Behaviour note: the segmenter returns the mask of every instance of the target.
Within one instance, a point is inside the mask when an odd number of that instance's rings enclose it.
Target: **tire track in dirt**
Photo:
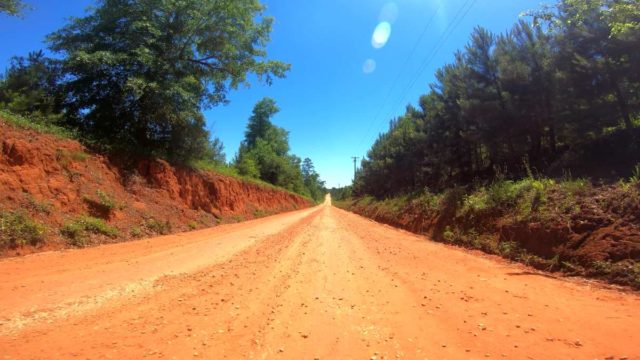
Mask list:
[[[252,225],[239,225],[223,233],[230,239],[247,245],[232,253],[221,247],[224,258],[212,248],[206,257],[219,260],[183,273],[162,276],[153,281],[152,290],[114,297],[95,307],[53,319],[50,323],[34,322],[11,334],[0,334],[0,348],[7,359],[89,358],[94,359],[148,358],[263,359],[456,359],[503,358],[528,359],[639,358],[637,320],[640,316],[640,299],[637,295],[599,287],[587,282],[548,278],[519,265],[425,240],[418,236],[382,225],[326,205],[308,211],[267,219]],[[177,255],[184,259],[181,247],[168,245],[159,252],[149,252],[157,261]],[[0,279],[17,280],[1,271],[4,264],[0,261]],[[77,271],[92,271],[90,264],[83,264]],[[69,274],[74,274],[73,265],[68,265]],[[138,257],[132,256],[128,261],[135,263]],[[38,263],[39,257],[26,262]]]

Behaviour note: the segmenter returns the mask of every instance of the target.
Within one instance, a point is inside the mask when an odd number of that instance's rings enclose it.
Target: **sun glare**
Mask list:
[[[384,21],[378,24],[375,29],[373,33],[371,43],[374,48],[379,49],[385,46],[390,36],[391,32],[391,23]]]
[[[367,59],[364,63],[362,68],[364,73],[366,74],[370,74],[374,72],[376,68],[376,64],[375,60],[371,59]]]

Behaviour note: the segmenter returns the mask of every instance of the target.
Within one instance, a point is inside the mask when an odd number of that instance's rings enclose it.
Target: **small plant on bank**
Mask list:
[[[146,220],[145,219],[144,226],[152,232],[158,234],[165,235],[170,233],[172,229],[172,225],[171,224],[168,220],[163,222],[163,221],[156,220],[155,218],[150,218]]]
[[[119,234],[118,230],[104,222],[104,220],[89,216],[83,216],[63,225],[60,231],[62,235],[66,237],[71,245],[76,246],[86,246],[88,241],[88,234],[98,234],[107,236],[111,238],[116,238]]]
[[[640,163],[637,163],[632,171],[632,175],[629,179],[629,182],[634,183],[639,183],[640,181]]]
[[[99,189],[95,192],[98,198],[100,206],[101,205],[105,208],[111,210],[113,210],[120,207],[112,196]]]
[[[44,241],[44,233],[46,229],[43,225],[37,223],[30,218],[25,212],[19,211],[0,211],[0,248],[12,248],[29,244],[30,245],[34,246]]]
[[[134,226],[130,231],[130,235],[135,238],[141,237],[143,233],[141,228],[137,226]]]

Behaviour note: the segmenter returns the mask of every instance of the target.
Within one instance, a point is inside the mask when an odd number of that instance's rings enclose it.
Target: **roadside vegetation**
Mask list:
[[[559,180],[526,178],[518,181],[502,180],[489,185],[472,188],[457,187],[436,194],[426,190],[380,200],[370,196],[334,201],[335,205],[388,224],[426,235],[437,241],[494,254],[547,271],[560,271],[568,274],[600,278],[616,284],[628,285],[640,289],[640,255],[638,226],[640,222],[640,182],[635,178],[613,184],[595,186],[587,179],[563,179]]]
[[[27,212],[21,211],[10,211],[0,210],[0,250],[11,248],[18,246],[27,245],[35,246],[44,241],[45,226],[36,222],[29,216]]]
[[[0,117],[15,125],[78,140],[93,150],[122,158],[122,163],[130,163],[141,158],[163,158],[174,164],[262,181],[317,200],[323,184],[307,171],[314,168],[310,160],[303,162],[293,155],[282,153],[282,144],[287,142],[287,132],[279,128],[275,138],[267,139],[264,133],[254,133],[254,139],[262,138],[260,149],[253,149],[259,173],[236,162],[227,163],[222,142],[206,130],[203,110],[226,103],[228,92],[249,84],[248,78],[255,77],[269,85],[277,78],[284,78],[291,65],[267,58],[266,45],[269,40],[273,18],[264,15],[264,7],[258,0],[245,0],[229,2],[208,1],[151,2],[98,0],[84,17],[70,19],[64,27],[47,36],[45,43],[55,56],[49,57],[40,49],[23,56],[16,56],[0,81]],[[0,2],[0,12],[13,16],[28,15],[23,1],[12,0]],[[270,171],[281,171],[278,176],[266,175]],[[246,159],[245,152],[237,156]]]
[[[91,234],[100,235],[104,235],[111,238],[116,238],[119,234],[118,230],[114,227],[109,225],[102,219],[89,216],[82,216],[64,224],[60,231],[63,236],[67,238],[70,245],[81,247],[89,244]]]
[[[639,287],[640,233],[639,203],[640,153],[640,17],[640,9],[635,1],[601,0],[561,0],[554,6],[530,12],[507,33],[496,35],[482,28],[475,29],[467,46],[455,54],[455,61],[438,70],[428,92],[420,97],[419,107],[408,106],[405,114],[392,120],[388,131],[380,135],[363,160],[352,187],[331,190],[337,203],[366,215],[416,231],[429,233],[437,240],[482,250],[524,262],[543,269],[603,277],[615,282]]]
[[[475,28],[465,49],[456,53],[454,62],[438,70],[429,91],[420,98],[419,109],[409,106],[405,114],[393,120],[388,131],[380,135],[362,162],[353,189],[355,195],[372,195],[380,198],[426,188],[439,192],[451,187],[490,183],[498,179],[519,180],[532,174],[557,178],[567,176],[614,180],[630,176],[630,172],[640,160],[640,49],[640,9],[635,1],[591,0],[562,0],[555,7],[531,12],[529,19],[522,19],[507,33],[496,35],[482,28]]]

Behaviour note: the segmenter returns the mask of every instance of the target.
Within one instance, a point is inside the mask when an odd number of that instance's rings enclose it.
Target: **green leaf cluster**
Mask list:
[[[63,27],[46,37],[50,50],[56,53],[56,59],[46,59],[41,51],[34,53],[27,58],[16,58],[0,83],[0,105],[18,113],[40,112],[46,115],[55,114],[62,125],[80,130],[95,145],[121,153],[158,156],[181,162],[196,160],[225,161],[221,143],[206,130],[202,110],[227,102],[226,93],[242,85],[249,85],[250,74],[270,85],[275,78],[283,77],[289,68],[288,64],[267,59],[265,47],[269,39],[273,19],[264,15],[264,6],[257,0],[218,1],[214,0],[99,0],[86,16],[72,19]],[[3,5],[17,2],[0,2],[0,11],[5,10]]]
[[[457,186],[477,186],[503,180],[529,178],[539,175],[559,177],[563,171],[576,175],[603,178],[628,177],[634,165],[640,161],[640,43],[640,5],[634,0],[562,0],[554,7],[545,7],[540,11],[530,12],[531,22],[523,18],[506,33],[497,35],[476,27],[464,49],[456,53],[453,62],[438,69],[427,93],[420,97],[418,108],[409,106],[404,115],[392,120],[388,131],[380,135],[369,151],[356,177],[353,192],[358,195],[369,194],[381,198],[400,193],[414,192],[426,188],[438,191]]]
[[[302,163],[300,158],[289,153],[288,131],[273,124],[270,119],[280,111],[275,102],[272,98],[264,98],[255,105],[247,126],[244,139],[233,163],[240,175],[256,178],[266,182],[286,189],[290,191],[309,196],[318,202],[324,195],[324,184],[315,171],[312,161],[307,157]]]

